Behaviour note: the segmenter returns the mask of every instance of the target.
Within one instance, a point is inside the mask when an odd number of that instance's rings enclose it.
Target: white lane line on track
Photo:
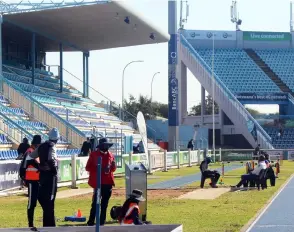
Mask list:
[[[262,211],[259,215],[253,222],[250,226],[245,232],[250,232],[251,230],[255,225],[258,221],[264,214],[268,209],[281,193],[287,186],[292,179],[293,179],[294,175],[292,175],[286,182],[283,186],[278,192],[271,200],[268,204]]]

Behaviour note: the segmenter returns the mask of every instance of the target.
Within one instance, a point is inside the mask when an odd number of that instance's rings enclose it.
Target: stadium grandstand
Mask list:
[[[180,60],[179,83],[179,95],[181,99],[179,106],[179,117],[181,122],[186,125],[198,125],[202,128],[207,128],[209,144],[212,144],[212,115],[205,115],[205,90],[211,95],[214,90],[215,100],[220,109],[220,113],[215,115],[216,145],[220,147],[253,148],[259,144],[264,148],[288,149],[294,147],[293,108],[294,98],[294,71],[293,62],[294,54],[292,32],[255,32],[236,30],[238,31],[189,30],[181,29],[179,35],[180,39],[178,43]],[[188,116],[187,111],[187,91],[185,86],[187,75],[187,67],[202,85],[202,116]],[[251,115],[244,106],[253,104],[264,105],[278,105],[279,112],[275,114],[267,114]]]
[[[108,104],[97,103],[89,93],[89,63],[90,51],[112,48],[167,42],[168,37],[125,6],[123,2],[101,1],[94,1],[70,2],[64,1],[57,3],[42,1],[42,3],[31,3],[27,1],[8,4],[1,1],[0,5],[2,14],[0,23],[1,31],[0,39],[2,46],[0,62],[1,82],[0,111],[0,160],[13,159],[17,157],[16,148],[25,136],[30,140],[34,134],[40,134],[44,140],[47,139],[47,133],[51,128],[56,127],[60,130],[62,137],[58,145],[58,156],[64,157],[79,153],[80,146],[87,137],[107,137],[115,144],[113,148],[116,155],[126,153],[124,141],[130,136],[134,145],[141,140],[140,134],[132,127],[118,117],[120,109],[110,100],[105,97],[104,101]],[[80,65],[83,69],[83,92],[78,90],[64,80],[63,52],[80,52],[84,55]],[[50,71],[54,68],[46,63],[46,52],[60,52],[60,57],[57,74]],[[133,24],[138,25],[137,31],[133,30]],[[152,149],[160,150],[155,144]],[[149,147],[152,148],[152,140]]]

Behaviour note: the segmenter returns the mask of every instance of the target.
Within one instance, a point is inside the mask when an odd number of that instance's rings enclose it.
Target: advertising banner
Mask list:
[[[71,181],[71,161],[70,159],[68,160],[58,160],[58,182],[62,182]]]
[[[287,32],[262,32],[244,31],[243,34],[243,40],[258,41],[291,41],[292,37],[291,33]]]
[[[142,142],[144,147],[144,151],[147,152],[148,152],[148,140],[147,135],[146,122],[143,114],[140,110],[137,114],[137,123],[140,135],[141,135]]]
[[[281,150],[267,150],[266,152],[268,153],[270,160],[277,161],[275,160],[281,159],[282,156],[283,158],[283,151]]]
[[[88,157],[81,157],[79,158],[78,158],[76,162],[77,166],[77,170],[76,175],[77,173],[77,179],[79,180],[83,179],[87,179],[89,177],[89,173],[87,172],[85,168],[88,160]]]
[[[212,40],[214,36],[215,41],[216,40],[228,40],[235,41],[236,39],[236,31],[221,31],[213,30],[209,31],[203,30],[187,30],[185,33],[185,37],[190,40],[194,39],[203,40]]]
[[[1,162],[0,165],[0,191],[3,190],[12,188],[20,186],[20,181],[19,174],[18,174],[20,162],[18,161],[11,161],[7,162]]]
[[[288,101],[288,94],[286,93],[268,93],[270,94],[264,93],[266,94],[258,93],[237,93],[236,96],[237,99],[241,101],[266,101],[270,102],[273,101]]]
[[[294,160],[294,151],[292,150],[290,151],[288,151],[288,160]]]
[[[168,109],[168,119],[169,126],[179,126],[178,113],[179,108],[178,95],[178,80],[176,76],[177,64],[178,60],[177,47],[178,34],[177,25],[177,1],[168,1],[168,32],[170,36],[170,40],[168,42]]]
[[[169,167],[177,165],[177,152],[167,152],[167,166]]]
[[[169,120],[168,119],[169,125],[170,126],[178,126],[179,122],[178,121],[178,91],[178,80],[176,76],[177,60],[177,34],[173,34],[170,38],[168,51],[169,49],[168,66],[168,81],[169,105],[169,110],[168,114]]]

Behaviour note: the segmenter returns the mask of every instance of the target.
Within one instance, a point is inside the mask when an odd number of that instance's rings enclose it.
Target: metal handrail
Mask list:
[[[0,116],[5,120],[11,124],[23,133],[30,139],[34,138],[33,137],[33,135],[25,129],[12,120],[0,111]],[[8,125],[10,124],[5,123],[5,121],[3,122]]]
[[[54,112],[44,105],[35,99],[20,88],[20,87],[3,77],[3,75],[0,75],[0,79],[1,79],[10,86],[17,91],[23,96],[40,107],[40,108],[45,110],[48,113],[52,115],[56,118],[61,122],[65,124],[66,126],[67,127],[71,129],[79,135],[83,137],[86,137],[85,134],[78,129],[62,118]]]
[[[264,136],[267,141],[267,142],[271,143],[271,138],[265,131],[252,116],[246,109],[237,99],[235,96],[222,81],[218,76],[218,75],[214,73],[214,78],[215,76],[216,83],[218,83],[220,87],[222,87],[229,97],[237,103],[237,104],[249,118],[259,130],[263,136]],[[193,55],[200,61],[207,71],[212,72],[212,70],[209,66],[198,53],[192,45],[188,42],[184,36],[185,35],[180,34],[181,43],[191,51],[192,55]]]
[[[62,107],[75,116],[79,118],[83,121],[87,123],[88,125],[93,126],[90,123],[78,115],[74,114],[76,113],[74,112],[66,107],[67,106],[62,105],[57,99],[52,97],[45,91],[39,87],[35,85],[29,84],[33,86],[32,90],[32,94],[34,89],[35,88],[40,91],[48,98],[55,101],[56,102]],[[7,65],[3,65],[4,67],[8,69],[14,74],[18,76],[22,76],[14,72],[11,68],[6,66]],[[20,84],[24,84],[26,83],[22,83]]]
[[[28,121],[21,119],[23,118],[14,113],[11,109],[0,102],[0,109],[2,108],[9,112],[10,113],[20,121],[24,123],[27,123]],[[33,130],[35,134],[41,135],[43,139],[44,138],[46,141],[48,138],[48,136],[38,129],[34,127],[32,127]],[[1,109],[0,111],[1,113],[5,115],[5,114],[1,112]],[[19,126],[22,128],[24,127]],[[17,122],[16,124],[18,124]]]
[[[97,90],[91,86],[89,84],[89,88],[93,90],[95,92],[100,95],[108,101],[109,101],[112,106],[117,106],[115,107],[120,108],[116,103],[103,94],[101,93]],[[76,79],[82,83],[83,83],[83,81],[75,75],[69,71],[64,68],[63,69],[63,70]],[[136,119],[136,116],[135,116],[129,112],[125,110],[121,109],[122,111],[126,113],[133,118]],[[45,65],[45,66],[50,68],[51,67],[56,67],[60,68],[60,66],[58,65]],[[156,133],[156,130],[146,124],[146,128],[147,127],[152,130],[152,131]],[[65,82],[68,86],[73,87],[75,89],[76,89],[75,87],[71,85],[66,82]],[[92,99],[91,99],[94,103],[99,104],[101,103],[98,103]],[[80,91],[79,92],[82,94]]]

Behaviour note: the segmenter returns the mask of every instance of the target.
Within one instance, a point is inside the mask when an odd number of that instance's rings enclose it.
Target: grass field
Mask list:
[[[154,224],[163,224],[176,223],[183,224],[185,232],[228,232],[239,231],[242,226],[247,223],[278,189],[290,176],[293,172],[294,162],[285,162],[285,160],[275,187],[269,187],[267,190],[261,191],[254,190],[246,192],[230,192],[223,195],[215,200],[176,200],[178,196],[199,186],[199,182],[193,183],[186,189],[175,190],[153,191],[148,191],[148,219]],[[26,198],[18,196],[13,197],[0,198],[1,211],[0,218],[0,227],[26,227]],[[88,216],[91,199],[91,195],[74,197],[69,199],[56,199],[56,217],[62,219],[66,216],[71,215],[79,208],[85,216]],[[190,168],[185,168],[178,170],[172,170],[166,173],[160,172],[156,173],[149,179],[149,183],[156,182],[180,176],[193,174],[199,170],[198,166]],[[239,179],[240,174],[244,173],[244,167],[227,173],[223,180],[226,185],[236,184]],[[109,208],[114,205],[121,205],[124,200],[124,190],[115,190],[110,202]],[[39,205],[36,210],[36,225],[41,227],[41,211]],[[117,183],[118,187],[123,187],[124,181],[120,179]],[[62,220],[58,220],[58,225],[62,225],[66,224]],[[108,222],[112,223],[109,216],[108,214]]]
[[[183,176],[195,174],[200,172],[199,166],[192,166],[194,167],[190,167],[178,169],[174,169],[170,170],[167,172],[155,172],[151,175],[148,175],[148,184],[152,184],[157,183],[175,178],[179,176]],[[124,188],[125,186],[125,181],[124,177],[119,177],[115,178],[115,187],[118,188]],[[209,167],[212,169],[220,168],[222,166],[219,164],[214,164]],[[78,185],[81,188],[89,188],[88,184],[86,183]],[[61,190],[64,190],[69,188],[61,188]]]

